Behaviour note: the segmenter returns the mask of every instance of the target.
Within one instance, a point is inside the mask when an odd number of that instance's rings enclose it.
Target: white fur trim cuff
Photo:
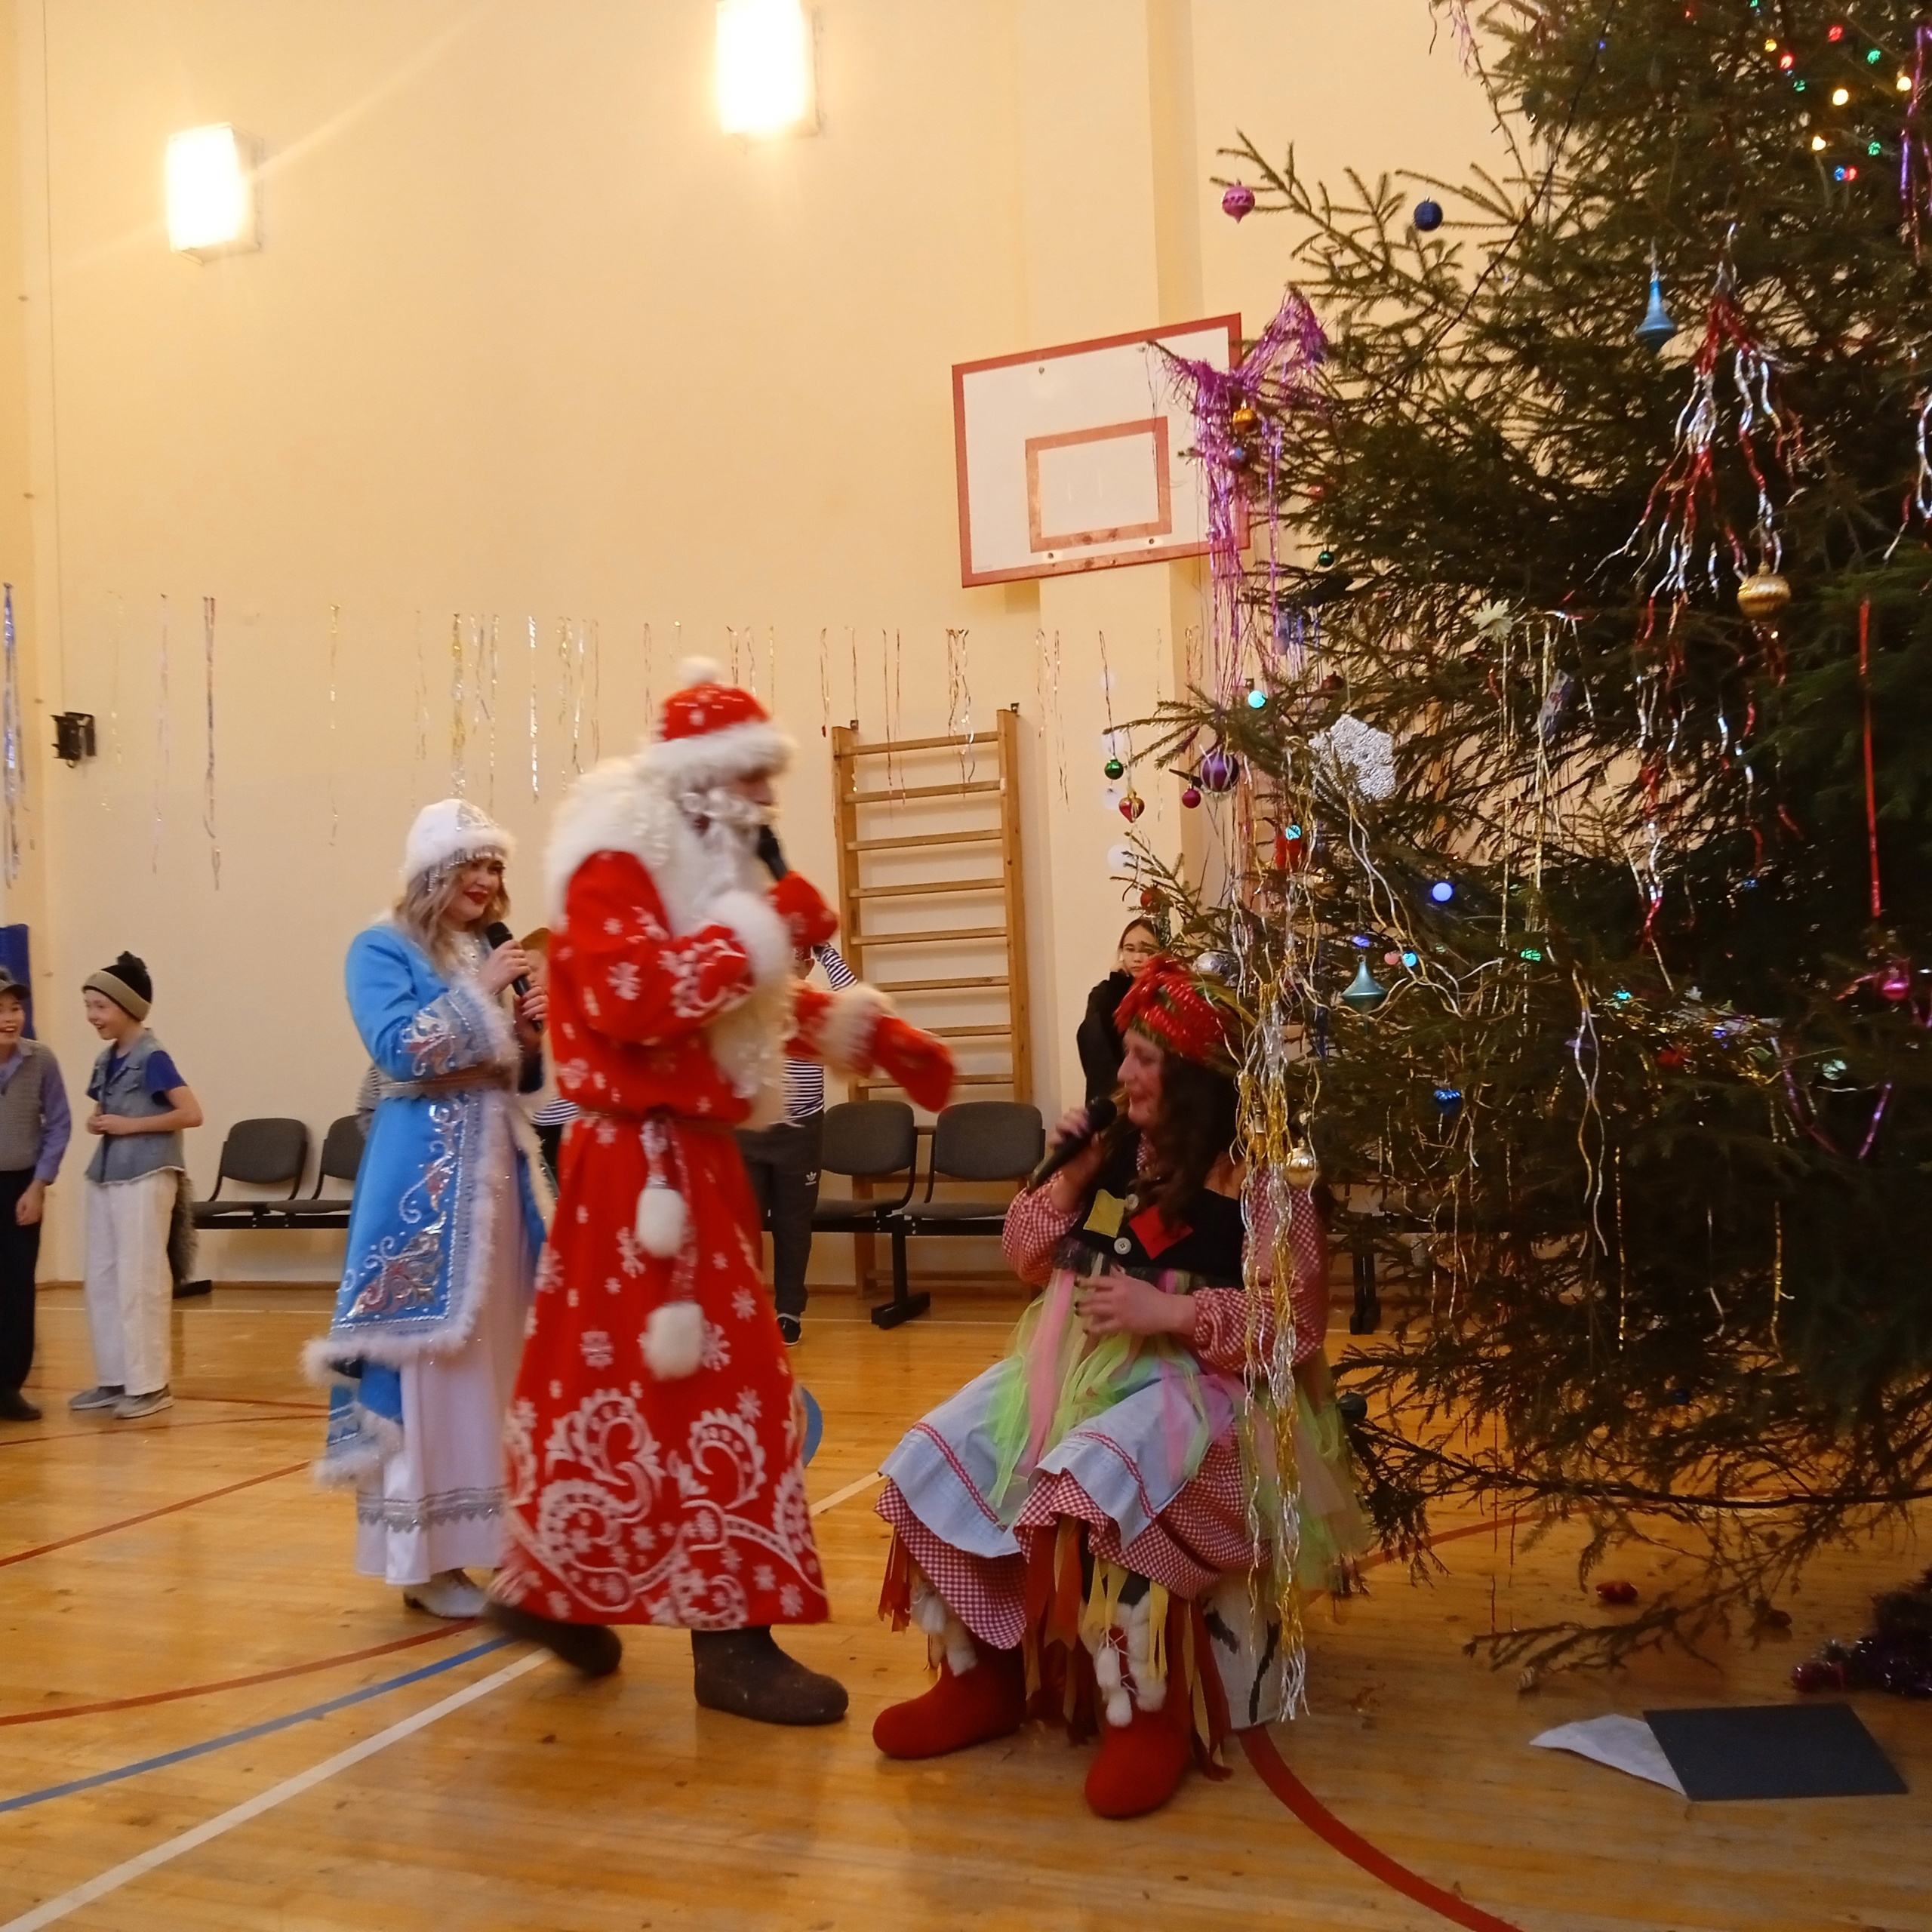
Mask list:
[[[879,1019],[893,1012],[892,1002],[880,989],[863,983],[830,995],[831,1003],[817,1026],[814,1044],[826,1064],[838,1072],[867,1073],[872,1068],[872,1044]]]
[[[709,909],[710,918],[733,931],[751,957],[755,983],[761,989],[787,983],[791,974],[793,950],[789,928],[765,898],[748,891],[733,891],[718,896]]]
[[[706,1325],[701,1306],[695,1302],[686,1300],[666,1303],[651,1312],[642,1338],[642,1351],[648,1366],[657,1380],[666,1381],[685,1379],[695,1374],[702,1364]]]

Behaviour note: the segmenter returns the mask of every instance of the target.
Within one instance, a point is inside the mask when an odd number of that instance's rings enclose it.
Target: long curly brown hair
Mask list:
[[[1184,1223],[1204,1192],[1210,1174],[1223,1158],[1233,1156],[1238,1128],[1238,1098],[1235,1081],[1229,1075],[1162,1048],[1159,1117],[1145,1134],[1152,1150],[1149,1171],[1152,1203],[1171,1226]]]

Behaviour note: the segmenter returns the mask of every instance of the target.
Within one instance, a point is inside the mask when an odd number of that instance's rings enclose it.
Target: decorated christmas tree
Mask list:
[[[1620,1538],[1655,1535],[1704,1553],[1694,1579],[1629,1614],[1496,1637],[1497,1659],[1599,1662],[1725,1619],[1769,1620],[1808,1560],[1932,1494],[1932,512],[1928,27],[1894,0],[1841,13],[1809,0],[1518,0],[1491,8],[1462,39],[1465,74],[1491,94],[1511,163],[1461,182],[1388,177],[1319,186],[1250,141],[1229,154],[1229,214],[1273,213],[1297,294],[1233,373],[1183,368],[1217,522],[1211,663],[1198,691],[1144,731],[1144,752],[1227,824],[1230,878],[1204,894],[1164,871],[1150,883],[1257,1021],[1246,1086],[1260,1186],[1318,1160],[1341,1235],[1411,1273],[1409,1294],[1345,1359],[1363,1485],[1386,1540],[1419,1555],[1432,1503],[1587,1522],[1586,1571]]]

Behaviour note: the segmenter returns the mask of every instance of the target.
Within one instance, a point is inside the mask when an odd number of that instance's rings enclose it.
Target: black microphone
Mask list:
[[[500,920],[491,923],[485,928],[484,937],[493,950],[512,943],[514,936],[507,924]],[[520,975],[511,983],[511,989],[520,1001],[531,992],[531,984],[528,975]],[[540,1033],[543,1030],[541,1023],[535,1023],[536,1030]]]
[[[1063,1140],[1044,1155],[1029,1174],[1023,1192],[1029,1192],[1037,1190],[1091,1146],[1095,1138],[1112,1124],[1118,1115],[1118,1105],[1113,1098],[1103,1095],[1090,1103],[1087,1109],[1088,1125],[1085,1131]]]
[[[769,871],[774,881],[781,880],[787,875],[789,869],[774,831],[768,823],[759,827],[755,843],[755,854]]]

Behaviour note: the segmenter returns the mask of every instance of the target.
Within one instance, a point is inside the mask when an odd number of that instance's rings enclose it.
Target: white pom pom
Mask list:
[[[1110,1642],[1103,1641],[1095,1657],[1095,1674],[1097,1682],[1103,1689],[1110,1693],[1119,1688],[1122,1681],[1121,1662],[1119,1651]]]
[[[654,1310],[648,1318],[641,1346],[647,1364],[657,1380],[667,1381],[687,1378],[695,1373],[702,1364],[705,1330],[703,1312],[696,1302],[681,1301],[665,1304]]]
[[[683,1245],[688,1219],[687,1207],[681,1195],[666,1183],[652,1182],[641,1191],[638,1204],[635,1230],[638,1241],[646,1253],[663,1260],[676,1255]]]
[[[978,1660],[977,1648],[970,1636],[961,1626],[956,1636],[949,1635],[946,1641],[946,1660],[954,1678],[961,1677],[976,1667]]]
[[[1135,1688],[1135,1698],[1142,1710],[1151,1712],[1161,1709],[1164,1704],[1167,1690],[1166,1680],[1163,1678],[1143,1683],[1137,1677]]]
[[[1106,1718],[1109,1725],[1117,1728],[1126,1728],[1131,1724],[1133,1712],[1133,1699],[1125,1688],[1117,1688],[1108,1693],[1105,1702]]]
[[[715,660],[704,657],[691,657],[681,660],[678,672],[679,688],[685,688],[718,684],[723,681],[723,668]]]

